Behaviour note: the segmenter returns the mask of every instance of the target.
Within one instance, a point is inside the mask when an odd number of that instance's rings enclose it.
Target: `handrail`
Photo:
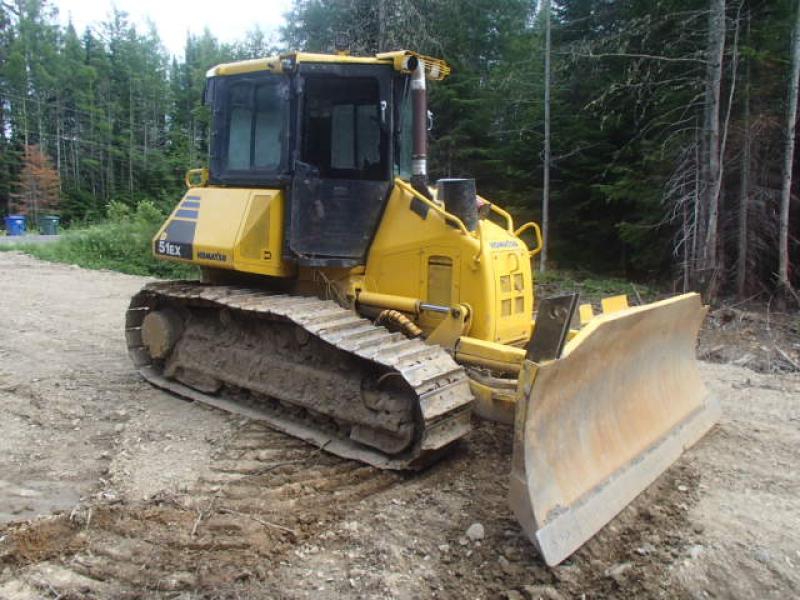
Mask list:
[[[513,234],[514,230],[513,218],[508,212],[496,205],[482,197],[478,196],[482,201],[489,205],[490,210],[496,214],[504,218],[506,222],[506,228],[507,232]]]
[[[479,246],[477,253],[473,257],[473,261],[476,265],[480,264],[482,255],[484,250],[483,229],[482,231],[483,224],[479,218],[477,226]]]
[[[544,245],[541,230],[538,224],[532,221],[526,223],[514,232],[514,235],[519,238],[526,230],[533,228],[537,242],[537,246],[533,250],[529,250],[529,257],[533,257],[539,254],[542,250]]]
[[[188,169],[185,175],[185,183],[187,188],[196,187],[202,187],[206,186],[209,178],[209,174],[208,169],[204,168]],[[199,183],[193,183],[191,178],[196,175],[199,176]]]
[[[442,218],[455,224],[460,229],[463,234],[478,237],[473,233],[469,232],[461,219],[456,216],[449,213],[444,210],[415,189],[408,183],[399,178],[395,178],[395,184],[411,194],[431,209],[438,213]]]

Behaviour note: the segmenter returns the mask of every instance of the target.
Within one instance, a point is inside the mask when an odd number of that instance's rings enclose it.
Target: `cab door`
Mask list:
[[[298,78],[298,144],[291,186],[291,208],[288,246],[300,265],[353,267],[365,263],[366,254],[381,217],[392,186],[392,142],[391,70],[380,65],[301,65],[302,69]]]

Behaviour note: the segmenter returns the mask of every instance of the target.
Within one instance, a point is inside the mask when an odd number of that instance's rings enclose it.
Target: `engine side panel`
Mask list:
[[[479,221],[479,236],[467,235],[445,222],[441,215],[399,187],[395,186],[369,253],[363,285],[366,291],[420,299],[433,304],[468,304],[472,310],[472,322],[468,333],[472,337],[505,344],[522,343],[530,337],[533,302],[533,286],[528,249],[522,241],[505,229],[486,219]],[[430,332],[442,318],[434,313],[424,313],[419,325]]]
[[[289,277],[294,275],[296,267],[283,259],[284,211],[285,198],[282,190],[208,187],[196,187],[189,190],[153,239],[153,251],[156,258],[270,276]]]

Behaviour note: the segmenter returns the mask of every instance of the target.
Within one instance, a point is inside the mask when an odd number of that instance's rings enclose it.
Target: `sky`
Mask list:
[[[193,0],[99,0],[50,0],[59,9],[59,21],[65,26],[70,17],[79,34],[88,26],[104,21],[110,16],[113,6],[127,13],[138,29],[146,30],[148,17],[156,25],[162,42],[169,53],[182,57],[187,31],[200,34],[206,26],[219,41],[229,42],[242,38],[247,31],[258,25],[267,35],[276,34],[284,21],[283,14],[291,7],[291,0],[263,0],[256,2],[249,0]]]

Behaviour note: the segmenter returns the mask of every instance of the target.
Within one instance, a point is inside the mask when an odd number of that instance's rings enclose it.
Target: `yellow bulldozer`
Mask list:
[[[601,315],[569,294],[535,303],[531,261],[543,244],[538,226],[530,221],[517,228],[508,212],[477,194],[474,179],[427,180],[428,83],[446,78],[451,69],[444,61],[405,50],[364,57],[297,53],[220,65],[208,71],[204,99],[212,114],[209,167],[187,172],[187,191],[152,241],[155,258],[200,266],[201,280],[150,283],[132,298],[126,317],[126,338],[131,358],[145,379],[180,396],[253,418],[335,454],[386,469],[417,469],[437,459],[469,433],[474,415],[515,426],[509,501],[524,530],[549,565],[558,564],[589,539],[713,425],[718,410],[699,377],[694,357],[695,337],[706,310],[696,293],[629,308],[623,297],[605,299]]]

